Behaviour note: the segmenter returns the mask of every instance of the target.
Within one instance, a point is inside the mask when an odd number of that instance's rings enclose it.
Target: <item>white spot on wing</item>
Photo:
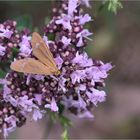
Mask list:
[[[36,43],[35,48],[37,49],[39,47],[39,43]]]

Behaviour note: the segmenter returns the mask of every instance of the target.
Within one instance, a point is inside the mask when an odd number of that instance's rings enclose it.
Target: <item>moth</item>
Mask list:
[[[32,35],[31,43],[33,55],[39,60],[37,60],[34,58],[26,58],[18,60],[15,61],[11,63],[10,68],[15,71],[24,73],[33,74],[50,75],[59,75],[60,73],[59,69],[58,69],[54,60],[53,56],[48,47],[40,35],[36,32],[35,31]]]

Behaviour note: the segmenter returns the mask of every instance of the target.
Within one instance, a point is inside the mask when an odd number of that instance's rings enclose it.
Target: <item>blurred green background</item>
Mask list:
[[[80,139],[101,138],[140,138],[140,71],[140,14],[140,1],[126,1],[122,2],[123,6],[123,9],[120,9],[116,15],[107,11],[106,7],[101,7],[101,1],[90,2],[94,6],[90,9],[84,9],[92,15],[94,21],[87,26],[90,30],[94,32],[93,41],[89,42],[89,46],[87,49],[89,55],[95,59],[100,59],[105,62],[111,62],[115,66],[111,72],[106,82],[107,99],[105,103],[99,105],[98,108],[94,108],[93,112],[95,116],[94,120],[83,119],[79,119],[72,115],[68,113],[67,115],[72,119],[73,123],[73,127],[69,130],[70,134],[70,138]],[[8,19],[18,19],[19,22],[23,16],[27,19],[27,26],[33,30],[34,29],[38,28],[38,31],[43,34],[43,26],[45,22],[47,23],[51,15],[51,11],[56,2],[46,1],[6,1],[0,1],[0,23]],[[39,139],[44,138],[60,138],[60,135],[62,132],[60,125],[56,124],[51,127],[51,126],[46,118],[36,123],[28,121],[26,125],[21,128],[17,129],[17,131],[11,134],[9,138]]]

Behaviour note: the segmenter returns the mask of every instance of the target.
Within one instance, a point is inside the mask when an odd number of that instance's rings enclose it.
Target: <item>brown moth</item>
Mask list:
[[[52,74],[58,75],[60,72],[56,65],[55,61],[54,60],[53,56],[48,47],[45,43],[44,41],[38,33],[34,32],[32,35],[32,39],[31,42],[33,54],[38,60],[37,60],[33,58],[28,58],[17,60],[11,63],[11,64],[10,68],[15,71],[24,73],[35,74],[54,75]]]

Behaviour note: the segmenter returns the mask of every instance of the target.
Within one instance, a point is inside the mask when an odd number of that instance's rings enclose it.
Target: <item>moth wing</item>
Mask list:
[[[47,55],[53,58],[53,56],[49,49],[49,48],[46,44],[45,42],[40,35],[36,32],[35,31],[32,35],[32,37],[33,43],[34,41],[36,46],[36,43],[41,43],[42,45],[40,48],[43,52],[44,53],[46,54],[47,52]]]
[[[46,65],[49,65],[56,68],[56,66],[53,56],[48,47],[45,43],[44,41],[38,33],[34,32],[32,35],[32,40],[31,42],[33,50],[33,54],[43,63]],[[49,61],[46,61],[47,60]]]
[[[49,75],[53,74],[50,69],[39,61],[32,58],[24,58],[26,59],[17,60],[11,63],[11,64],[10,68],[15,71],[20,72],[34,74],[40,74]]]

